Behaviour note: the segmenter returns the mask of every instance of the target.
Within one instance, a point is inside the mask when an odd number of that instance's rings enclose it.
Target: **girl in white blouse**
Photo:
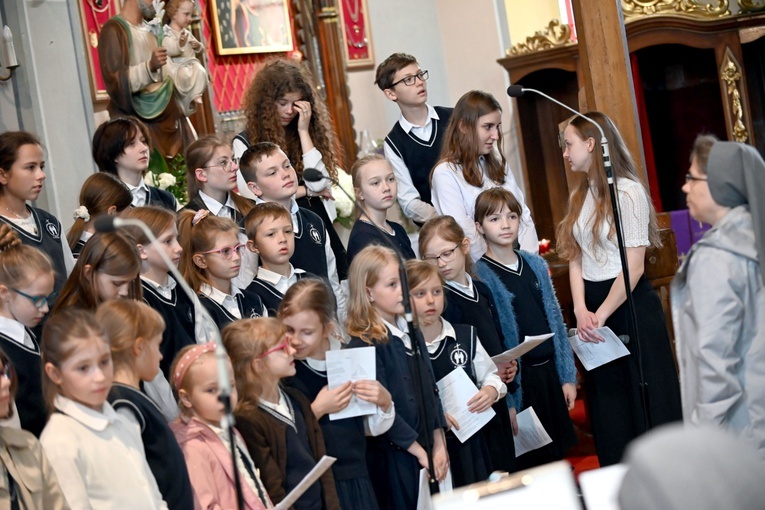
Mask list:
[[[470,253],[473,260],[478,260],[487,251],[484,239],[477,233],[473,217],[476,197],[484,190],[497,187],[503,187],[512,193],[521,204],[523,211],[518,239],[522,250],[538,254],[538,238],[529,209],[525,203],[524,196],[517,184],[504,156],[502,144],[501,119],[502,110],[496,99],[489,93],[474,90],[463,95],[454,108],[445,137],[439,163],[435,166],[431,174],[432,201],[438,215],[451,215],[462,228],[470,242]]]
[[[597,111],[587,114],[602,127],[610,146],[632,293],[637,315],[639,343],[630,337],[626,345],[632,354],[585,373],[585,387],[600,466],[618,463],[628,442],[651,427],[681,419],[679,387],[660,299],[643,274],[646,247],[660,244],[655,211],[645,188],[637,174],[636,166],[617,129],[608,117]],[[568,260],[572,295],[579,337],[584,341],[599,342],[603,339],[594,329],[608,325],[616,335],[631,335],[624,280],[616,238],[613,214],[601,151],[599,130],[592,123],[580,117],[574,117],[564,131],[564,156],[574,172],[586,173],[587,178],[581,180],[570,196],[568,211],[557,232],[557,252]],[[646,384],[645,396],[641,396],[638,354],[642,362],[643,380]]]

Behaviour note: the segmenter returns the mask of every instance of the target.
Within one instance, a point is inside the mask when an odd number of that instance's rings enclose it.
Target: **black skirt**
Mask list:
[[[449,456],[449,462],[451,470],[453,487],[456,488],[478,482],[486,481],[492,471],[491,459],[483,435],[478,432],[463,443],[449,429],[446,433],[446,443]]]
[[[514,441],[513,436],[508,407],[504,397],[492,406],[496,414],[480,431],[488,447],[493,471],[505,471],[511,473],[517,471]]]
[[[639,337],[639,349],[643,367],[643,378],[645,382],[645,399],[641,390],[637,359],[638,342],[632,338],[627,344],[630,355],[584,373],[585,386],[589,413],[592,425],[596,449],[601,467],[620,462],[625,449],[629,442],[652,427],[682,419],[680,392],[676,368],[671,349],[660,298],[645,278],[641,278],[633,292]],[[585,280],[585,302],[588,310],[594,313],[606,298],[614,281],[592,282]],[[630,335],[628,306],[625,301],[605,323],[617,335]]]
[[[530,362],[522,363],[521,367],[522,373],[521,384],[523,392],[523,408],[532,407],[544,428],[552,439],[552,443],[526,453],[517,458],[518,470],[527,469],[563,459],[566,451],[577,443],[577,437],[568,411],[554,359],[550,359],[546,363],[534,365]]]

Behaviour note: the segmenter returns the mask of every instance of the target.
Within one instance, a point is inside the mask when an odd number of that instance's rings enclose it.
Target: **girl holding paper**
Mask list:
[[[517,410],[532,408],[553,441],[548,445],[517,457],[518,467],[524,469],[563,459],[566,450],[578,442],[568,412],[573,409],[576,397],[576,370],[565,327],[546,262],[538,255],[513,249],[518,236],[522,207],[512,193],[502,188],[493,188],[478,195],[475,206],[476,229],[486,240],[487,252],[477,263],[478,274],[489,287],[497,303],[504,332],[505,348],[514,348],[527,336],[553,333],[553,338],[544,342],[523,356],[516,380],[520,380],[520,389],[512,395]]]
[[[239,400],[235,412],[237,426],[255,463],[258,467],[266,490],[274,503],[280,503],[315,466],[325,454],[324,437],[307,398],[297,390],[281,387],[280,380],[295,375],[294,350],[281,324],[274,317],[237,320],[225,327],[222,333],[222,341],[231,359]],[[332,472],[328,469],[293,505],[294,510],[340,510],[340,506]]]
[[[337,459],[332,468],[341,508],[375,510],[379,508],[367,468],[365,430],[372,436],[380,435],[389,429],[395,416],[394,406],[389,392],[376,380],[350,381],[332,390],[328,388],[326,355],[328,351],[341,349],[341,343],[338,335],[334,298],[331,289],[324,281],[317,278],[306,278],[295,283],[286,293],[278,311],[278,316],[294,349],[296,375],[286,380],[286,384],[301,391],[312,401],[311,408],[321,427],[326,447],[327,454]],[[351,401],[352,394],[365,401],[374,402],[377,406],[377,412],[373,415],[331,420],[329,415],[345,409]]]
[[[682,419],[678,379],[660,299],[643,274],[646,247],[660,244],[656,216],[648,194],[638,175],[636,166],[613,122],[601,112],[589,112],[588,116],[602,128],[609,143],[630,277],[630,286],[636,309],[644,380],[647,384],[645,403],[641,397],[636,342],[633,338],[626,346],[632,354],[584,373],[584,381],[596,447],[601,467],[619,462],[627,444],[650,427]],[[629,315],[608,184],[602,157],[601,136],[596,126],[583,117],[574,117],[564,131],[564,158],[574,172],[587,174],[570,194],[567,214],[557,228],[556,249],[561,258],[569,259],[569,275],[579,338],[584,341],[597,342],[602,338],[593,330],[607,325],[616,335],[630,335]],[[644,413],[650,407],[650,424]]]
[[[482,413],[487,411],[506,394],[506,388],[497,373],[497,367],[486,352],[476,334],[476,329],[468,325],[453,325],[441,317],[444,307],[444,281],[437,268],[428,262],[417,260],[411,260],[406,263],[407,275],[411,288],[412,305],[420,329],[424,337],[436,380],[439,381],[458,368],[462,368],[473,383],[481,389],[467,403],[470,413]],[[487,480],[493,470],[490,455],[483,434],[476,433],[463,442],[451,431],[446,432],[446,442],[450,460],[453,488]],[[460,422],[446,411],[446,420],[453,429],[459,430]]]

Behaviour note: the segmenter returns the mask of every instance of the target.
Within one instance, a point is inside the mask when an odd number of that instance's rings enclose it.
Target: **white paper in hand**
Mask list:
[[[337,388],[349,381],[376,380],[376,367],[375,348],[371,346],[360,348],[335,350],[327,351],[326,356],[327,377],[329,389]],[[375,414],[377,410],[377,404],[360,399],[354,393],[347,407],[339,412],[330,414],[330,420],[336,420],[360,416]]]
[[[470,411],[467,404],[479,391],[462,367],[458,367],[436,383],[444,412],[449,414],[459,423],[459,430],[452,428],[451,430],[459,440],[463,443],[489,422],[497,414],[491,407],[480,413],[474,413]]]
[[[519,432],[517,436],[513,436],[515,445],[516,457],[528,452],[542,447],[552,442],[551,438],[544,428],[532,407],[529,407],[517,415],[517,420]]]
[[[523,342],[517,346],[504,352],[492,357],[492,361],[499,367],[500,364],[506,364],[520,357],[533,349],[548,339],[554,336],[553,332],[548,334],[533,336],[526,336]]]
[[[572,349],[580,360],[585,369],[589,371],[617,359],[630,354],[628,350],[622,342],[613,332],[609,327],[602,327],[595,330],[606,341],[595,343],[582,341],[578,335],[569,338]]]

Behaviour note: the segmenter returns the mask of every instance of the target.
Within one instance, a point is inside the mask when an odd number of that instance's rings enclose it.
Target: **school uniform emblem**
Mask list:
[[[315,227],[315,226],[311,225],[309,230],[309,234],[313,241],[317,244],[322,244],[321,241],[321,236],[319,232]]]
[[[457,346],[450,352],[450,359],[455,367],[462,367],[464,368],[468,360],[467,352],[459,346]]]
[[[255,308],[251,308],[249,316],[250,319],[258,318],[261,316],[260,314]]]
[[[56,240],[60,239],[60,233],[58,229],[58,226],[49,220],[46,220],[45,228],[48,233],[52,238]]]

